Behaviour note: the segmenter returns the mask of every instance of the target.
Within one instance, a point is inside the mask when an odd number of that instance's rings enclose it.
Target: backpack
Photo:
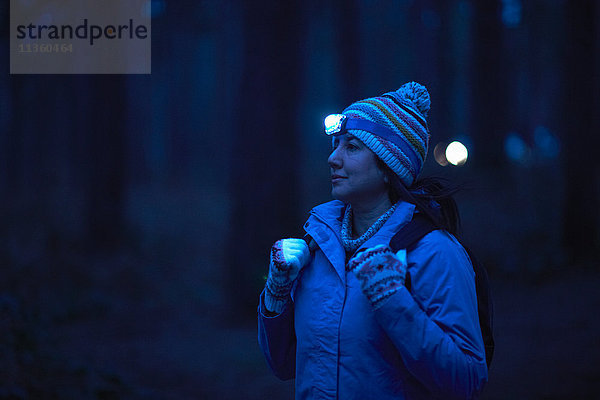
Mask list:
[[[484,267],[467,247],[463,245],[471,261],[475,275],[476,294],[480,327],[485,348],[486,363],[489,370],[492,361],[495,345],[493,335],[493,304],[489,282],[489,277]],[[395,252],[404,249],[411,250],[417,243],[422,238],[427,234],[438,229],[424,214],[415,214],[412,221],[407,224],[398,232],[394,235],[390,241],[390,247]],[[407,272],[405,280],[405,286],[410,292],[411,288],[410,276]]]

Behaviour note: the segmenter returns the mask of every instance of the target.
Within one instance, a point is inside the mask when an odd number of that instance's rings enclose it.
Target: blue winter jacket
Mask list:
[[[303,268],[292,291],[292,300],[281,314],[273,317],[266,317],[262,292],[258,312],[258,341],[267,361],[276,376],[284,380],[295,377],[296,399],[413,399],[450,398],[465,399],[476,398],[488,378],[483,342],[479,326],[473,270],[466,252],[453,236],[443,230],[436,230],[425,236],[407,256],[412,285],[410,291],[404,287],[389,298],[375,311],[361,291],[359,282],[353,274],[345,270],[345,252],[340,239],[344,203],[333,201],[314,207],[304,229],[319,245],[310,262]],[[370,247],[380,244],[388,244],[391,238],[401,227],[412,219],[415,207],[408,203],[401,203],[379,231],[361,247]]]

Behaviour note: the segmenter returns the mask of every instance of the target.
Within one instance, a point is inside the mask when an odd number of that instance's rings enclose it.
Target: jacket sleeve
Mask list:
[[[294,314],[292,301],[288,303],[282,313],[275,316],[267,316],[264,304],[264,289],[260,296],[258,311],[258,342],[268,364],[273,372],[279,379],[284,380],[294,378],[295,374],[296,338],[294,328]]]
[[[476,398],[487,381],[488,373],[485,361],[485,352],[478,319],[474,274],[468,255],[456,240],[446,232],[434,231],[424,237],[413,251],[408,254],[408,271],[411,275],[412,287],[411,293],[404,287],[387,299],[375,312],[377,320],[399,351],[404,362],[410,372],[431,391],[442,398],[456,398],[467,399]]]

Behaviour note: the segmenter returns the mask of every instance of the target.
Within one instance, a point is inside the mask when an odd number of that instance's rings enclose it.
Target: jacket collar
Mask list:
[[[341,228],[344,210],[346,205],[337,199],[314,207],[311,211],[309,218],[304,227],[307,234],[311,236],[319,246],[336,270],[342,282],[345,282],[345,251],[342,244],[341,237]],[[375,234],[375,235],[365,242],[361,248],[373,246],[377,244],[388,243],[394,234],[399,231],[402,226],[411,221],[415,210],[415,205],[401,201],[392,215]]]

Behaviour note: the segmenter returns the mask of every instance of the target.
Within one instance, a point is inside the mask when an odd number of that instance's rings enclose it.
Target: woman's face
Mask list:
[[[384,172],[377,166],[376,155],[360,141],[349,133],[333,137],[333,150],[327,161],[331,169],[332,186],[332,196],[336,199],[352,204],[367,204],[383,196],[387,196],[387,186],[384,180]]]

